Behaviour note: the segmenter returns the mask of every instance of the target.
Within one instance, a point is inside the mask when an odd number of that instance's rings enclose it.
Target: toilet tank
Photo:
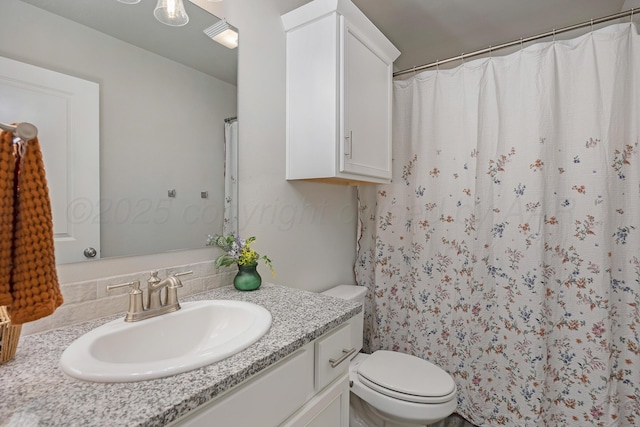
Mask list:
[[[347,322],[351,324],[351,346],[356,348],[357,352],[361,351],[363,344],[364,302],[367,289],[363,286],[351,285],[339,285],[322,292],[322,294],[351,301],[359,302],[363,304],[363,310]]]

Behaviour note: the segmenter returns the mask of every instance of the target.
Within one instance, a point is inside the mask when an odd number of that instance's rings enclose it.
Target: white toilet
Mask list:
[[[429,425],[445,418],[454,412],[457,405],[456,386],[451,376],[441,368],[427,361],[411,355],[383,350],[379,350],[370,355],[359,353],[350,361],[349,378],[351,386],[350,403],[350,427],[413,427]],[[326,290],[323,294],[348,300],[364,302],[366,289],[360,286],[342,285]],[[351,319],[354,345],[359,351],[362,347],[363,313]]]

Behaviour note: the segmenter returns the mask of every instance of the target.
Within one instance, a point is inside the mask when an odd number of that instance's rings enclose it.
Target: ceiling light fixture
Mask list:
[[[220,21],[204,30],[204,33],[212,39],[230,49],[235,49],[238,45],[238,30],[226,22],[226,19],[222,18]]]
[[[170,26],[184,26],[189,22],[189,18],[185,10],[182,0],[158,0],[157,4],[154,10],[154,15],[159,22]]]

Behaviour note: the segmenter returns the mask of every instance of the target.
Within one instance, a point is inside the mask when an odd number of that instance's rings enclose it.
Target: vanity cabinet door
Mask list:
[[[390,83],[392,78],[392,63],[388,62],[375,46],[370,43],[362,33],[345,18],[341,16],[341,29],[343,92],[343,135],[342,152],[340,158],[340,171],[366,176],[387,179],[391,179],[391,106],[392,88]]]
[[[349,385],[348,372],[337,379],[331,384],[311,399],[304,407],[285,422],[279,427],[348,427],[349,423]]]
[[[313,373],[314,353],[313,344],[310,343],[270,368],[232,389],[226,394],[201,407],[192,414],[182,417],[170,426],[193,427],[227,426],[250,427],[256,426],[274,427],[279,425],[313,396]]]

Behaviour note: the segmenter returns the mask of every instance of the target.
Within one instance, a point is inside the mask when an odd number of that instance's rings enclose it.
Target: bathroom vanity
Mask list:
[[[212,299],[228,299],[252,302],[267,308],[273,317],[271,328],[260,340],[248,348],[222,361],[185,373],[155,380],[125,383],[94,383],[74,379],[64,374],[57,365],[62,352],[75,339],[98,326],[123,315],[109,317],[38,334],[22,337],[14,360],[0,366],[0,426],[31,426],[195,426],[214,425],[253,426],[346,426],[348,422],[348,353],[351,334],[348,320],[362,313],[361,304],[340,300],[332,297],[265,283],[258,291],[240,292],[229,286],[183,299],[189,301]]]
[[[281,361],[250,378],[244,383],[209,403],[204,405],[192,414],[182,417],[170,426],[205,427],[217,424],[222,420],[233,420],[227,425],[240,426],[285,426],[348,427],[349,405],[349,393],[348,372],[349,360],[350,350],[355,352],[355,348],[348,348],[350,337],[350,324],[343,324],[303,347]]]

